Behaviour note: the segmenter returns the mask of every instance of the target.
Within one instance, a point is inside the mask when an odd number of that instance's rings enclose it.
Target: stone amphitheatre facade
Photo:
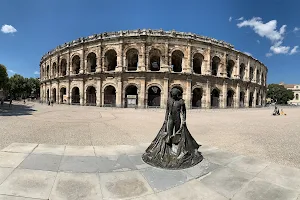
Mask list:
[[[230,44],[210,38],[190,33],[185,33],[173,31],[153,30],[133,30],[98,34],[72,41],[59,46],[42,57],[40,64],[41,84],[41,98],[44,102],[49,100],[62,104],[126,107],[137,107],[141,108],[158,107],[165,108],[170,89],[176,87],[182,90],[187,108],[222,108],[257,107],[265,104],[267,68],[261,62],[246,54],[237,50]]]

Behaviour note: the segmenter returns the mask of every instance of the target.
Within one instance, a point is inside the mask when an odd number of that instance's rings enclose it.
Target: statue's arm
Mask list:
[[[183,121],[185,124],[186,120],[186,108],[185,103],[183,100],[182,107],[182,111]]]
[[[169,120],[168,119],[169,111],[169,101],[167,101],[166,111],[165,116],[165,121]]]

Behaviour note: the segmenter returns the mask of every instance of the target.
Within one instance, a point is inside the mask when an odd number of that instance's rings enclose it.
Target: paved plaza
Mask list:
[[[6,104],[0,111],[0,187],[0,200],[34,200],[49,199],[53,200],[68,199],[72,200],[121,199],[149,200],[170,199],[220,200],[231,199],[235,200],[254,199],[300,200],[300,170],[299,145],[300,141],[299,130],[300,108],[285,108],[286,116],[271,116],[272,108],[230,110],[192,110],[187,113],[187,125],[194,138],[202,145],[200,149],[205,159],[194,167],[183,170],[164,170],[152,167],[144,163],[141,159],[141,155],[156,135],[163,122],[165,111],[158,109],[143,110],[134,109],[101,108],[60,105],[48,106],[29,102],[25,106],[20,103],[14,103],[13,108],[8,108]]]

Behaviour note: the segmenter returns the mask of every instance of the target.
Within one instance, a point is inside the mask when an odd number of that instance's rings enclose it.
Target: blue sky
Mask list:
[[[173,30],[191,32],[225,41],[234,45],[235,49],[252,54],[256,58],[263,62],[269,68],[267,83],[278,83],[282,81],[286,83],[300,83],[300,55],[298,46],[300,46],[300,14],[299,10],[300,0],[226,0],[209,0],[204,1],[200,0],[181,1],[177,0],[153,0],[149,1],[137,0],[113,0],[109,1],[93,0],[25,0],[0,0],[0,6],[1,10],[0,15],[0,62],[8,68],[10,75],[17,73],[27,77],[39,77],[35,72],[39,72],[39,63],[42,55],[59,45],[77,38],[103,32],[146,28],[155,29]]]

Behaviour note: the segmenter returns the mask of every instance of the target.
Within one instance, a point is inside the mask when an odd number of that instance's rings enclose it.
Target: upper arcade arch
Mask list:
[[[96,72],[97,62],[97,57],[95,53],[94,52],[90,52],[87,56],[87,72],[91,73],[95,73]]]
[[[149,53],[149,65],[148,69],[151,71],[158,71],[160,70],[161,56],[161,51],[159,49],[153,48],[152,48]]]
[[[73,74],[79,74],[80,70],[80,57],[77,55],[75,55],[72,59],[72,70]]]
[[[228,78],[232,78],[233,72],[234,67],[235,63],[233,60],[228,60],[226,69],[227,75]]]
[[[64,76],[68,75],[67,74],[67,62],[65,58],[64,57],[61,61],[61,66],[60,64],[61,71],[60,69],[61,74],[59,75]]]
[[[218,74],[220,64],[221,60],[218,56],[214,56],[212,59],[211,65],[212,69],[210,70],[212,70],[211,74],[214,76],[217,76]]]
[[[46,73],[47,79],[50,75],[50,69],[49,65],[47,65],[46,69]]]
[[[204,56],[200,53],[195,53],[193,56],[193,72],[197,74],[201,74],[202,69],[202,65],[204,58]]]
[[[245,71],[246,67],[244,63],[241,63],[240,66],[240,79],[243,80],[245,79]]]
[[[127,69],[129,71],[136,71],[138,68],[139,57],[139,53],[137,49],[134,48],[130,48],[126,53]]]
[[[106,51],[104,55],[104,63],[105,71],[114,71],[116,69],[117,63],[117,53],[114,49],[110,49]]]
[[[173,67],[173,71],[176,72],[182,72],[182,67],[184,56],[183,52],[179,50],[176,50],[172,52],[171,59],[171,64]]]
[[[250,81],[252,81],[254,77],[254,70],[253,66],[250,66],[249,77]]]
[[[57,69],[56,62],[53,62],[52,67],[52,73],[53,77],[56,77]]]

